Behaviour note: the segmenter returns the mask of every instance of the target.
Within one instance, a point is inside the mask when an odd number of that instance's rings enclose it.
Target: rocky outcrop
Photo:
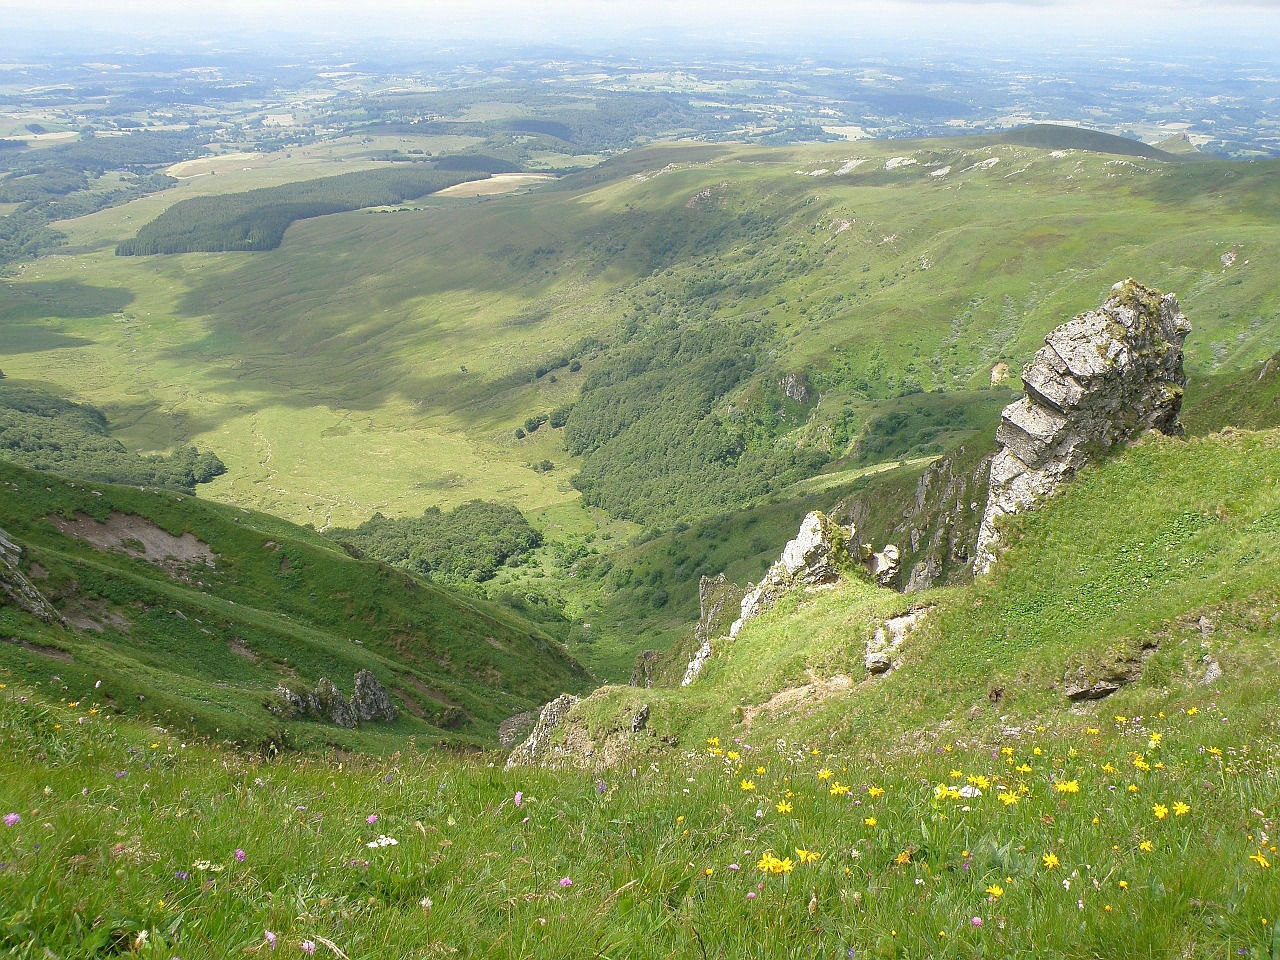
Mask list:
[[[333,682],[322,677],[313,688],[297,684],[280,684],[274,692],[275,697],[266,704],[269,711],[286,719],[314,719],[353,730],[360,722],[394,721],[399,715],[386,690],[369,670],[362,670],[355,677],[355,695],[348,701]]]
[[[841,504],[836,513],[853,527],[898,545],[900,571],[886,584],[897,586],[905,593],[917,592],[937,585],[964,582],[971,579],[977,533],[987,495],[987,486],[993,452],[979,442],[972,442],[935,461],[927,467],[911,489],[890,478],[878,485],[873,479],[867,490]]]
[[[890,583],[899,571],[899,550],[891,543],[878,553],[873,552],[870,545],[857,543],[855,528],[846,529],[821,512],[815,511],[806,515],[795,538],[786,544],[778,561],[773,564],[759,584],[748,589],[740,602],[739,617],[729,626],[728,639],[734,640],[744,624],[766,612],[783,596],[797,587],[812,589],[834,584],[842,574],[860,564],[865,574],[883,585]],[[713,651],[713,638],[720,635],[707,629],[701,645],[688,665],[681,686],[687,686],[697,678]],[[710,622],[705,606],[700,624]],[[712,583],[724,584],[722,576]],[[706,588],[708,582],[705,577],[701,587]]]
[[[1148,642],[1140,646],[1131,655],[1118,657],[1106,666],[1090,668],[1082,665],[1068,671],[1063,680],[1063,692],[1067,699],[1075,702],[1104,699],[1139,678],[1146,663],[1156,652],[1156,643]]]
[[[865,653],[865,666],[871,674],[885,674],[898,666],[898,655],[908,634],[925,618],[928,607],[887,619],[876,631],[871,640],[867,643]]]
[[[650,688],[654,686],[657,675],[657,667],[661,660],[661,654],[658,650],[646,649],[636,655],[629,683],[631,687]]]
[[[498,738],[500,746],[505,749],[510,749],[527,737],[536,723],[539,715],[539,711],[531,710],[522,712],[506,719],[498,726]]]
[[[1129,443],[1151,428],[1175,436],[1182,432],[1178,419],[1186,378],[1183,368],[1183,344],[1191,328],[1172,294],[1163,295],[1130,279],[1116,285],[1101,309],[1080,315],[1052,331],[1023,374],[1025,396],[1005,408],[996,438],[1003,448],[992,461],[988,499],[977,537],[975,573],[988,571],[995,559],[1000,518],[1032,508],[1087,464],[1118,445]]]
[[[0,600],[6,599],[20,609],[47,623],[66,627],[68,624],[39,589],[35,587],[21,569],[20,562],[23,550],[4,530],[0,529]]]
[[[505,764],[508,770],[521,766],[536,766],[544,764],[551,756],[553,752],[552,742],[554,733],[580,699],[570,694],[564,694],[544,706],[528,738],[513,750]]]
[[[769,609],[777,599],[797,586],[817,586],[833,583],[838,579],[841,569],[850,563],[849,532],[821,512],[815,511],[806,515],[795,538],[786,544],[779,560],[772,565],[760,583],[748,591],[741,601],[740,616],[730,627],[729,638],[734,639],[744,624]]]
[[[372,672],[366,669],[358,672],[355,677],[351,706],[360,722],[394,722],[398,717],[398,712],[387,691],[376,678]]]
[[[721,573],[714,577],[701,577],[699,587],[700,617],[694,633],[694,640],[700,645],[687,666],[681,685],[686,686],[698,676],[711,655],[713,639],[723,636],[731,626],[733,613],[738,613],[743,599],[743,592],[740,587],[727,581],[725,574]]]

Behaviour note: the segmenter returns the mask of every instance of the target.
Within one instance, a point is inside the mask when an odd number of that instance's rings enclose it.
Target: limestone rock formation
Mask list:
[[[840,578],[841,573],[860,563],[865,573],[883,585],[888,585],[898,573],[900,552],[892,543],[878,553],[873,552],[870,545],[856,543],[856,529],[846,529],[821,512],[815,511],[806,515],[795,538],[786,544],[778,561],[771,566],[759,584],[749,589],[741,600],[738,617],[729,628],[728,639],[735,639],[744,624],[770,609],[778,599],[796,587],[815,588],[833,584]],[[681,686],[686,686],[696,679],[712,652],[714,638],[724,635],[711,627],[719,613],[718,608],[710,612],[707,603],[708,585],[723,585],[724,579],[722,575],[714,581],[703,578],[699,595],[704,603],[699,632],[702,643],[687,667]]]
[[[1139,678],[1146,663],[1156,652],[1156,645],[1153,640],[1141,645],[1128,655],[1115,658],[1112,662],[1099,667],[1095,665],[1091,668],[1082,665],[1068,670],[1063,679],[1063,692],[1067,699],[1075,702],[1104,699]]]
[[[838,579],[841,568],[849,563],[849,533],[823,513],[815,511],[806,515],[795,538],[786,544],[779,560],[772,565],[760,583],[748,591],[741,601],[740,616],[730,627],[729,638],[735,639],[743,624],[769,609],[777,599],[796,585],[815,586],[833,583]]]
[[[900,571],[886,585],[899,586],[903,593],[915,593],[936,585],[968,581],[971,577],[977,534],[987,496],[987,487],[993,450],[989,452],[980,445],[966,444],[927,466],[911,491],[884,491],[874,487],[841,503],[836,515],[860,532],[875,530],[877,536],[898,544]],[[885,496],[898,505],[896,509],[885,514]]]
[[[366,669],[358,672],[354,680],[354,691],[350,705],[361,722],[375,721],[391,722],[397,719],[398,712],[387,691],[370,671]]]
[[[731,610],[737,613],[743,600],[742,589],[727,581],[725,574],[721,573],[714,578],[703,576],[699,584],[700,617],[696,627],[694,639],[699,643],[699,647],[687,667],[681,685],[686,686],[698,676],[711,655],[713,639],[723,636],[731,624]]]
[[[6,598],[16,606],[44,622],[66,627],[67,623],[40,590],[36,588],[22,571],[20,565],[22,549],[4,530],[0,529],[0,602]]]
[[[529,710],[509,717],[500,724],[498,730],[499,745],[505,749],[511,748],[526,738],[536,724],[539,714],[538,710]]]
[[[661,658],[660,652],[656,650],[646,649],[636,655],[629,683],[631,687],[652,688],[656,677],[657,666]]]
[[[1085,465],[1116,446],[1130,442],[1151,428],[1173,436],[1182,432],[1178,419],[1186,378],[1183,368],[1183,344],[1191,328],[1172,294],[1163,295],[1129,279],[1116,285],[1101,309],[1080,315],[1052,331],[1023,374],[1025,396],[1005,408],[996,438],[1003,446],[991,464],[989,496],[979,530],[975,573],[985,573],[995,561],[999,518],[1029,509],[1049,495]]]
[[[865,666],[871,674],[884,674],[897,667],[897,656],[908,634],[925,618],[928,608],[922,608],[886,620],[866,645],[865,658]]]
[[[355,694],[349,702],[329,678],[321,678],[313,689],[297,684],[280,684],[275,691],[275,699],[267,703],[268,710],[287,719],[312,719],[324,721],[349,729],[355,728],[360,722],[381,721],[393,722],[399,715],[386,690],[369,670],[362,670],[355,677]]]
[[[564,694],[544,706],[532,731],[526,740],[512,751],[505,766],[508,770],[521,766],[538,766],[550,757],[552,750],[551,742],[554,733],[580,699],[570,694]]]

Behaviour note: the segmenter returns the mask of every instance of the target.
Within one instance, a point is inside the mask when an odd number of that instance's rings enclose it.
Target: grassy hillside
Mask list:
[[[353,559],[316,534],[275,518],[164,492],[70,482],[0,463],[0,526],[24,549],[24,573],[69,623],[44,623],[9,602],[0,607],[0,662],[26,683],[52,690],[91,687],[116,710],[144,715],[174,726],[244,743],[335,744],[366,751],[399,749],[414,736],[426,743],[490,743],[501,720],[545,701],[565,687],[583,689],[586,673],[546,636],[503,608],[458,597],[380,564]],[[263,706],[279,682],[313,685],[326,676],[350,696],[353,676],[369,668],[394,695],[403,715],[394,725],[371,724],[352,732],[328,724],[281,721]]]
[[[191,444],[217,454],[229,471],[204,488],[210,497],[325,527],[354,527],[378,512],[398,518],[479,499],[512,503],[533,519],[549,544],[518,586],[543,590],[540,572],[560,578],[565,605],[584,621],[610,620],[605,604],[562,577],[588,538],[604,552],[645,525],[665,528],[790,495],[793,483],[930,454],[992,422],[1009,392],[992,374],[1016,375],[1046,333],[1126,275],[1178,293],[1195,329],[1186,351],[1193,377],[1227,374],[1267,358],[1280,299],[1267,266],[1276,256],[1275,163],[1185,162],[1084,150],[1075,142],[1041,147],[964,138],[790,147],[663,145],[626,153],[589,171],[519,193],[480,199],[427,198],[401,210],[356,211],[293,224],[278,250],[118,259],[111,250],[183,198],[315,178],[334,169],[367,169],[370,145],[326,144],[258,158],[210,161],[166,193],[62,224],[73,244],[0,286],[0,369],[97,404],[130,448],[160,452]],[[707,377],[706,355],[680,357],[656,378],[638,362],[664,353],[671,338],[744,346],[732,357],[710,357],[723,376]],[[628,662],[646,628],[634,623],[599,642],[597,667]],[[523,425],[576,404],[561,427]],[[644,445],[617,440],[623,425]]]
[[[552,434],[512,435],[525,419],[571,402],[596,363],[587,349],[578,370],[537,371],[591,338],[615,343],[666,322],[717,321],[759,330],[768,358],[722,402],[767,417],[768,382],[806,373],[825,402],[806,425],[820,448],[832,437],[856,435],[885,399],[910,391],[984,387],[996,362],[1017,366],[1049,328],[1088,305],[1117,278],[1131,275],[1180,294],[1197,330],[1188,354],[1195,371],[1240,366],[1269,354],[1264,332],[1277,307],[1265,268],[1275,244],[1272,164],[1184,163],[958,140],[778,148],[667,146],[638,151],[550,189],[480,201],[435,200],[403,213],[349,213],[293,225],[280,249],[256,254],[196,254],[137,260],[110,257],[108,249],[162,209],[217,180],[204,176],[156,197],[66,224],[75,251],[32,264],[0,296],[5,372],[74,386],[147,450],[188,442],[209,446],[229,465],[217,496],[305,520],[353,525],[379,510],[393,516],[499,494],[530,510],[573,502],[578,495],[567,481],[578,465]],[[323,166],[301,150],[292,160],[264,157],[252,171],[234,171],[240,188]],[[378,463],[378,470],[352,472],[351,463]]]
[[[1280,467],[1280,435],[1273,431],[1147,442],[1086,473],[1013,531],[1011,547],[991,576],[973,586],[909,598],[932,607],[921,629],[908,636],[901,667],[882,679],[866,679],[861,647],[882,617],[904,610],[909,599],[859,583],[790,600],[745,629],[686,690],[605,689],[578,706],[565,744],[590,771],[502,770],[490,764],[407,757],[332,766],[292,758],[260,763],[119,722],[102,722],[91,687],[71,685],[59,697],[0,674],[0,770],[7,786],[0,877],[0,944],[16,958],[71,952],[203,957],[283,949],[353,957],[487,956],[1004,957],[1270,957],[1280,948],[1276,797],[1280,782],[1275,666],[1280,648],[1280,497],[1270,479]],[[1139,677],[1103,702],[1069,703],[1064,679],[1135,660]],[[633,735],[630,720],[641,704],[650,706],[649,728]],[[1205,681],[1210,659],[1222,674]]]

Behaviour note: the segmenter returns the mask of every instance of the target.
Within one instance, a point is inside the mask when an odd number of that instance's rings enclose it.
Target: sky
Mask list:
[[[1038,38],[1121,35],[1134,41],[1178,39],[1201,43],[1257,43],[1280,37],[1280,0],[1163,0],[984,0],[672,0],[335,0],[0,0],[0,36],[5,27],[171,33],[180,32],[210,40],[248,29],[366,37],[407,35],[443,38],[493,38],[564,41],[597,37],[642,41],[683,35],[760,43],[784,37],[819,37],[832,42],[860,36]]]

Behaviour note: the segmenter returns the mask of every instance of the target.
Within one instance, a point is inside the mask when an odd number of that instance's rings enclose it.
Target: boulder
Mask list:
[[[23,550],[4,530],[0,529],[0,603],[5,596],[20,609],[46,623],[66,627],[68,623],[38,588],[34,586],[21,569],[20,562]]]
[[[398,712],[388,692],[379,682],[371,671],[366,669],[360,671],[355,675],[353,696],[350,704],[360,722],[379,721],[391,722],[397,719]]]
[[[1161,294],[1130,279],[1116,285],[1100,309],[1081,315],[1053,330],[1023,373],[1024,396],[1005,408],[996,437],[1002,448],[991,463],[988,498],[978,533],[974,572],[985,573],[995,561],[999,538],[998,523],[1002,517],[1033,508],[1088,463],[1152,429],[1171,435],[1182,434],[1178,419],[1186,378],[1183,368],[1183,344],[1191,328],[1172,294]]]
[[[922,608],[886,620],[876,631],[871,640],[867,643],[864,657],[866,669],[873,674],[884,674],[895,668],[897,664],[897,656],[908,634],[925,618],[928,608]]]
[[[527,739],[513,750],[505,764],[508,770],[521,766],[538,766],[550,757],[552,750],[551,742],[555,731],[579,702],[579,698],[569,694],[563,694],[543,707],[533,728]]]

